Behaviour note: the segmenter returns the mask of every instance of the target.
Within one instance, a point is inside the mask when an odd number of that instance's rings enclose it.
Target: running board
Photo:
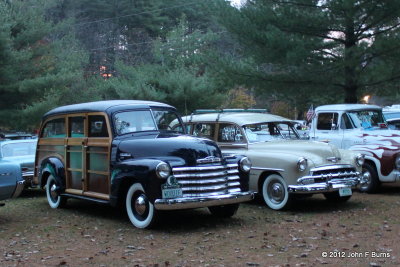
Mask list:
[[[64,193],[60,195],[62,196],[66,196],[64,197],[79,199],[91,201],[104,204],[110,204],[110,201],[106,200],[103,200],[89,197],[85,196],[76,195],[72,194]]]

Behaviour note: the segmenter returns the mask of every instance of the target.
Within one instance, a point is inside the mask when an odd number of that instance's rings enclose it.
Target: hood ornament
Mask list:
[[[335,163],[341,160],[341,158],[339,157],[330,157],[326,158],[326,160],[331,162]]]
[[[197,159],[196,162],[198,164],[215,163],[217,163],[221,162],[221,158],[213,156],[208,156],[208,157],[200,159]]]

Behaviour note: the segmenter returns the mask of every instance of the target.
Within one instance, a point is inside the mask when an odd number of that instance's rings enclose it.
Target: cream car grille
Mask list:
[[[316,168],[312,170],[311,171],[311,175],[314,179],[315,182],[324,182],[329,181],[333,179],[352,179],[357,178],[360,174],[361,173],[357,172],[355,168],[350,166],[335,166],[332,168]]]
[[[200,197],[232,193],[241,191],[240,186],[240,179],[238,171],[238,164],[228,164],[226,165],[204,165],[193,167],[177,167],[172,169],[174,176],[182,187],[183,197]]]

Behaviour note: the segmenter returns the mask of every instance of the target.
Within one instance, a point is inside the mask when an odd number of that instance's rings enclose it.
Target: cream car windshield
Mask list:
[[[382,125],[386,125],[386,123],[383,116],[381,111],[377,110],[363,110],[359,111],[354,111],[348,112],[349,117],[351,121],[355,128],[362,128],[366,129],[376,127],[381,127]]]
[[[269,122],[267,123],[250,124],[243,126],[247,139],[250,143],[257,142],[265,142],[274,140],[285,139],[300,139],[299,135],[293,126],[290,122]]]
[[[177,114],[170,110],[166,110],[156,109],[152,111],[150,110],[140,110],[132,111],[120,112],[114,115],[114,124],[115,130],[118,135],[121,135],[129,133],[149,131],[157,131],[164,132],[168,131],[179,132],[183,131],[183,129],[172,130],[171,123],[175,120],[179,121]]]

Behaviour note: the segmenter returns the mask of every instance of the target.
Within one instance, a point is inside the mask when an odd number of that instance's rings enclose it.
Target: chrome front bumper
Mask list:
[[[16,185],[16,188],[14,192],[11,197],[14,198],[18,197],[21,193],[23,190],[25,185],[25,181],[23,179],[22,181],[18,181]]]
[[[315,183],[304,185],[289,185],[288,188],[288,192],[291,193],[299,193],[297,194],[305,193],[303,194],[312,193],[321,193],[332,192],[337,191],[342,188],[350,188],[355,189],[360,184],[361,180],[361,178],[357,177],[359,178],[337,179],[332,179],[326,182]]]
[[[254,199],[254,192],[239,192],[235,193],[231,193],[222,195],[209,196],[205,197],[187,197],[167,199],[155,199],[154,205],[155,209],[160,210],[170,210],[187,209],[200,208],[204,207],[225,205],[239,203],[249,201]]]

